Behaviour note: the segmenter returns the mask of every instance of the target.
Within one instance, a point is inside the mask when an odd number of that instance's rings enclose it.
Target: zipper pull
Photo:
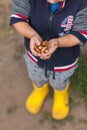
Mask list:
[[[53,13],[51,13],[49,20],[50,22],[53,18]]]

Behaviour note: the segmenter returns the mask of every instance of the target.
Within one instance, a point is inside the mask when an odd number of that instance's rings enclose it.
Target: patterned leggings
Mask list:
[[[49,83],[52,88],[56,89],[61,90],[65,89],[67,83],[69,82],[70,78],[73,74],[77,67],[77,65],[71,69],[67,70],[69,71],[59,72],[55,72],[55,80],[53,77],[53,71],[49,71],[48,69],[47,74],[47,78],[45,75],[45,69],[41,68],[36,64],[38,63],[35,63],[31,60],[27,54],[24,54],[24,58],[26,62],[28,73],[29,77],[32,81],[33,82],[35,83],[37,87],[41,87],[42,86],[46,83]]]

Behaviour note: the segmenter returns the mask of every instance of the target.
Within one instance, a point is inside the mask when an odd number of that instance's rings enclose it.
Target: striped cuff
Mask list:
[[[14,25],[12,24],[23,21],[24,22],[29,22],[29,18],[28,18],[25,16],[21,14],[12,14],[10,20],[10,25]]]
[[[84,45],[87,40],[87,31],[86,33],[82,31],[71,31],[70,34],[72,34],[78,38]],[[84,33],[85,33],[85,34],[84,35]]]

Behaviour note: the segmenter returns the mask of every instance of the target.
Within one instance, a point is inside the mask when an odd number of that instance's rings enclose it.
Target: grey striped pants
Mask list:
[[[47,78],[45,75],[45,69],[41,68],[36,64],[38,63],[35,63],[31,60],[27,54],[24,54],[24,58],[26,62],[28,73],[29,77],[32,81],[33,82],[35,83],[37,87],[41,87],[42,86],[46,83],[49,83],[52,88],[56,89],[61,90],[65,89],[67,83],[69,82],[70,78],[73,74],[77,67],[78,66],[76,66],[71,69],[67,71],[61,72],[55,72],[55,80],[53,77],[53,71],[49,71],[48,69],[47,74]]]

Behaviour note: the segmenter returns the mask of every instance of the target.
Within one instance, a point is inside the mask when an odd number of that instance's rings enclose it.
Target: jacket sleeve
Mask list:
[[[14,25],[13,24],[21,21],[28,22],[29,22],[30,12],[30,4],[29,0],[12,0],[12,10],[10,20],[10,25]]]
[[[85,7],[86,8],[81,9],[76,15],[76,17],[73,23],[73,25],[72,29],[71,34],[75,35],[84,45],[87,40],[87,1]],[[83,3],[84,3],[84,2],[83,1]]]

